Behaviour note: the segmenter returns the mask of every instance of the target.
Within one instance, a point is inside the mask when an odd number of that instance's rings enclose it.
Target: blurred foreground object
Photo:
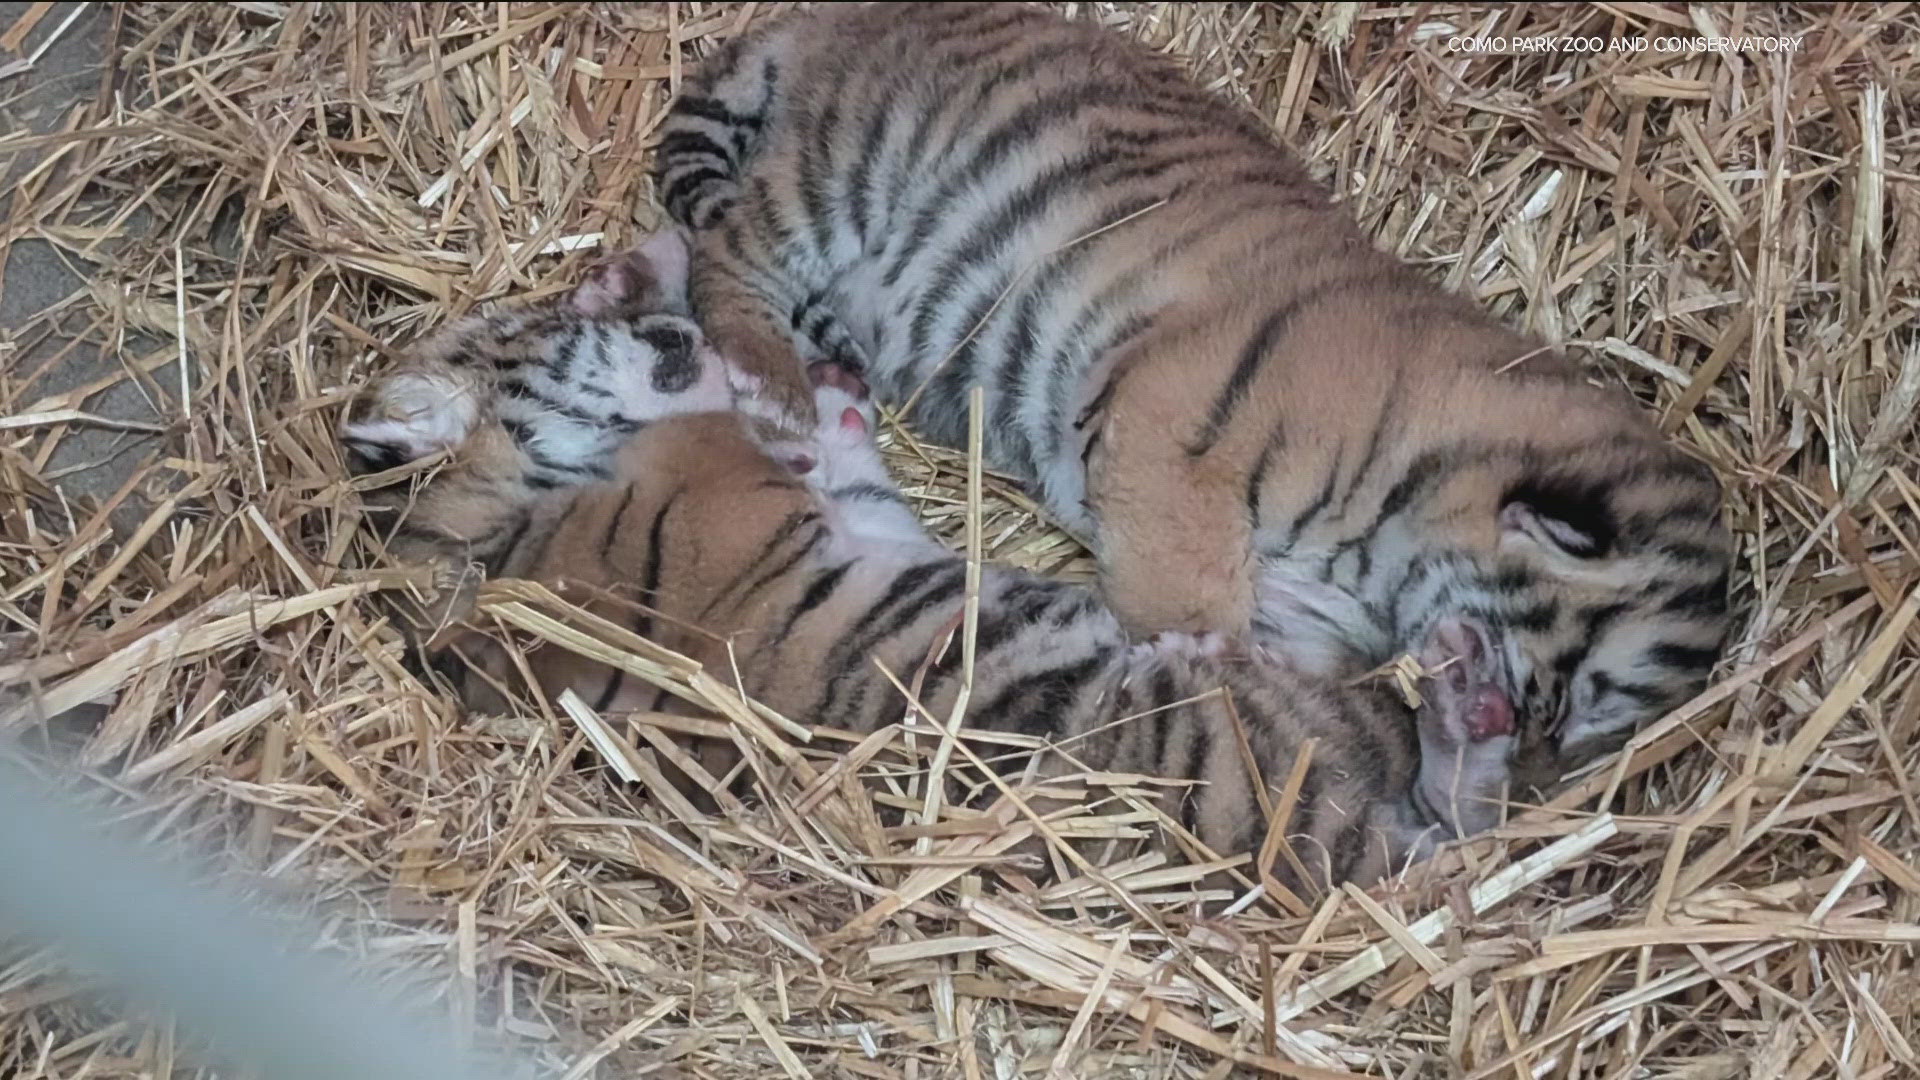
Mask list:
[[[42,946],[129,1003],[166,1012],[207,1042],[215,1055],[269,1080],[505,1080],[504,1068],[481,1070],[475,1057],[458,1046],[450,1023],[410,1008],[353,968],[347,959],[322,955],[287,935],[310,927],[193,882],[188,868],[142,848],[120,834],[102,811],[86,808],[0,750],[0,937]]]

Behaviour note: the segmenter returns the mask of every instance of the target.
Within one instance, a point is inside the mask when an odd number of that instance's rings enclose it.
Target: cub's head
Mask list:
[[[1451,664],[1449,678],[1469,692],[1497,686],[1529,742],[1543,738],[1565,766],[1614,750],[1639,728],[1703,690],[1730,628],[1728,589],[1733,543],[1722,520],[1720,488],[1709,470],[1662,442],[1656,434],[1632,426],[1564,453],[1530,455],[1484,489],[1474,516],[1491,524],[1464,573],[1427,575],[1440,592],[1427,607],[1437,621],[1416,629],[1426,665]]]
[[[445,462],[404,482],[378,487],[366,494],[373,507],[407,511],[392,536],[401,557],[456,554],[489,563],[505,555],[528,526],[533,505],[544,492],[605,478],[615,449],[641,427],[664,416],[732,409],[734,376],[684,311],[688,252],[678,233],[668,230],[596,270],[567,296],[463,319],[426,338],[352,404],[339,430],[349,471],[356,475],[380,473],[445,453]]]

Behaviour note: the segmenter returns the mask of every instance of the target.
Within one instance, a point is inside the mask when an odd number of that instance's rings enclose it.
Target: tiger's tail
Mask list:
[[[740,176],[755,153],[780,101],[781,58],[789,53],[795,20],[784,20],[734,39],[704,60],[686,81],[662,125],[654,163],[655,190],[672,219],[691,229],[702,230],[720,221],[737,201]]]

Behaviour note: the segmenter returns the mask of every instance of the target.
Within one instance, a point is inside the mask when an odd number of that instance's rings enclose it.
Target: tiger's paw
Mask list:
[[[817,419],[816,436],[826,450],[850,450],[870,443],[875,425],[871,399],[865,382],[850,370],[834,362],[819,362],[809,366],[808,372],[813,388]]]
[[[808,371],[810,381],[817,391],[822,388],[832,388],[843,392],[856,401],[865,401],[870,395],[868,386],[857,372],[845,364],[834,361],[820,361],[809,366]]]
[[[1514,735],[1516,728],[1514,708],[1505,688],[1498,657],[1484,629],[1471,619],[1448,617],[1432,630],[1419,658],[1427,673],[1421,689],[1431,700],[1421,711],[1422,729],[1446,745],[1476,744]]]

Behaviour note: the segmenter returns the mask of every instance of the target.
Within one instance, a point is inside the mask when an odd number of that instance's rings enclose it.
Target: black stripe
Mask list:
[[[681,491],[677,490],[665,500],[654,516],[647,532],[646,567],[641,590],[641,603],[650,605],[657,602],[657,592],[661,577],[662,551],[662,536],[667,516],[676,503]],[[643,610],[635,626],[635,632],[638,636],[647,637],[651,631],[652,623],[650,612]]]
[[[1118,387],[1130,370],[1116,363],[1106,369],[1106,379],[1095,392],[1081,412],[1072,422],[1073,430],[1081,431],[1105,410]],[[1128,337],[1138,333],[1138,327],[1144,324],[1144,318],[1138,318],[1122,325],[1122,335]],[[1105,357],[1096,356],[1093,360],[1097,363]]]
[[[1058,456],[1061,434],[1050,413],[1041,418],[1047,427],[1039,434],[1050,442],[1044,455],[1034,447],[1028,431],[1018,423],[1017,410],[1027,399],[1028,372],[1034,368],[1043,345],[1038,339],[1040,306],[1055,297],[1067,279],[1105,252],[1101,241],[1095,238],[1053,257],[1047,269],[1030,279],[1010,319],[1012,339],[998,351],[1001,364],[996,426],[1020,444],[1009,448],[1002,460],[1028,463],[1028,472],[1037,476],[1044,460]],[[1194,235],[1203,235],[1245,213],[1243,207],[1218,207],[1190,233],[1182,233],[1131,259],[1133,268],[1115,277],[1084,303],[1048,360],[1039,363],[1043,381],[1061,371],[1073,369],[1075,359],[1093,355],[1084,342],[1093,325],[1120,305],[1121,299],[1158,271],[1167,259],[1192,245]],[[1083,222],[1082,233],[1122,220],[1160,200],[1134,197],[1101,207]]]
[[[873,172],[888,133],[892,110],[883,106],[875,109],[863,131],[859,153],[847,175],[845,186],[852,224],[863,251],[867,250],[871,222],[869,216]]]
[[[702,119],[730,126],[737,126],[758,132],[763,122],[761,116],[735,112],[720,101],[710,97],[693,97],[683,93],[674,106],[674,110]]]
[[[847,562],[818,572],[798,601],[788,612],[776,636],[777,641],[786,639],[800,619],[826,601],[834,592],[854,564]]]
[[[873,644],[890,636],[930,605],[950,598],[964,589],[965,566],[962,560],[945,557],[938,560],[910,567],[897,575],[886,590],[841,637],[827,659],[828,682],[812,709],[805,716],[823,719],[837,700],[846,681],[864,671],[868,652]],[[899,613],[883,626],[880,621],[897,608]]]
[[[347,460],[349,475],[355,477],[397,468],[413,460],[408,447],[395,443],[377,442],[349,436],[341,439],[348,451]]]
[[[1055,354],[1042,390],[1047,395],[1048,441],[1048,459],[1057,460],[1062,450],[1067,432],[1080,426],[1068,424],[1065,414],[1071,403],[1072,383],[1084,376],[1086,365],[1072,365],[1069,349],[1064,346]],[[1151,327],[1153,317],[1135,310],[1116,323],[1090,348],[1086,346],[1084,337],[1078,338],[1083,350],[1081,358],[1094,362],[1123,349]],[[1111,392],[1131,369],[1124,371],[1116,364],[1111,370],[1102,392]],[[1091,448],[1083,448],[1083,463]],[[1087,415],[1093,413],[1091,403]]]
[[[1379,460],[1380,452],[1386,433],[1397,421],[1404,388],[1405,369],[1396,367],[1387,397],[1377,412],[1375,424],[1370,434],[1368,443],[1342,497],[1339,513],[1343,515],[1354,497]]]
[[[1679,539],[1669,538],[1660,541],[1653,549],[1663,556],[1688,565],[1706,568],[1723,569],[1727,562],[1727,553],[1719,548]]]
[[[972,47],[942,50],[939,56],[941,72],[987,72],[974,84],[971,98],[957,92],[957,87],[941,95],[935,108],[926,110],[907,145],[911,156],[903,165],[900,174],[927,177],[944,175],[954,154],[967,144],[962,138],[948,138],[936,146],[926,137],[930,125],[950,117],[961,118],[955,128],[965,132],[972,120],[975,134],[991,135],[979,130],[978,119],[993,112],[1003,87],[1031,89],[1028,78],[1053,63],[1083,57],[1085,48],[1078,43],[1056,43],[1032,48],[1018,59],[1005,62],[1000,55],[1023,44],[994,40],[972,45],[1019,21],[1018,16],[995,21],[987,26],[962,27],[950,32],[948,40]],[[931,161],[923,161],[923,148],[936,150]]]
[[[1596,671],[1589,674],[1588,678],[1596,700],[1610,693],[1617,694],[1628,698],[1643,706],[1663,706],[1671,693],[1661,686],[1620,682],[1603,672]]]
[[[1190,457],[1198,457],[1207,453],[1216,445],[1255,377],[1301,305],[1303,298],[1297,298],[1267,314],[1244,344],[1234,367],[1210,408],[1206,419],[1185,450]]]
[[[1711,669],[1719,658],[1719,650],[1715,648],[1692,646],[1678,643],[1664,642],[1650,647],[1646,654],[1654,664],[1689,672],[1703,672]]]
[[[762,243],[777,253],[796,242],[793,226],[780,215],[786,206],[785,202],[774,197],[768,180],[764,175],[754,174],[750,179],[753,195],[754,223],[760,230]],[[758,269],[757,260],[751,260],[751,265]]]
[[[931,283],[923,289],[909,338],[911,355],[917,356],[927,348],[932,323],[967,272],[986,262],[1026,226],[1044,217],[1052,204],[1063,193],[1085,190],[1089,182],[1113,185],[1172,167],[1173,160],[1157,160],[1125,171],[1123,176],[1103,177],[1091,176],[1114,159],[1111,151],[1101,148],[1086,151],[1027,177],[1023,184],[1001,199],[995,209],[964,236],[927,280]],[[987,303],[988,307],[1005,286],[1004,278]],[[971,321],[960,328],[963,334],[974,325]],[[1143,205],[1158,201],[1146,198]]]
[[[1711,580],[1679,589],[1663,600],[1658,610],[1663,614],[1680,615],[1699,618],[1710,618],[1723,615],[1728,607],[1728,575],[1724,570]]]
[[[1459,444],[1423,451],[1403,470],[1402,474],[1381,500],[1374,521],[1367,530],[1370,534],[1385,520],[1401,512],[1419,495],[1423,494],[1439,480],[1457,471],[1462,462],[1455,455]]]
[[[1191,738],[1188,743],[1186,757],[1176,776],[1183,779],[1203,780],[1210,756],[1213,732],[1212,727],[1220,718],[1209,703],[1200,713],[1199,722],[1191,725]],[[1208,797],[1212,790],[1211,785],[1198,789],[1201,798]]]
[[[1499,620],[1510,626],[1535,633],[1543,633],[1552,629],[1556,624],[1559,611],[1558,601],[1551,598],[1544,598],[1523,606],[1501,612]]]
[[[1178,715],[1170,717],[1170,723],[1177,723],[1189,735],[1180,751],[1182,758],[1182,764],[1168,773],[1169,779],[1200,780],[1209,738],[1207,726],[1216,719],[1206,708],[1211,702],[1184,705],[1179,710],[1170,710]],[[1181,807],[1180,824],[1190,833],[1197,833],[1201,802],[1213,796],[1211,785],[1195,784],[1186,788]]]
[[[806,541],[797,548],[790,557],[777,566],[770,569],[758,579],[748,585],[741,595],[742,602],[790,571],[803,560],[812,555],[831,534],[825,526],[818,526],[809,536]]]
[[[574,359],[581,348],[583,339],[591,332],[596,334],[605,332],[599,325],[575,321],[557,330],[546,346],[540,359],[544,361],[543,369],[552,381],[563,384],[570,376]]]
[[[999,351],[1001,358],[993,427],[1019,440],[1021,450],[1009,447],[1004,459],[1021,462],[1032,475],[1038,475],[1042,468],[1026,431],[1019,423],[1020,406],[1025,401],[1025,375],[1039,352],[1038,321],[1041,305],[1055,296],[1055,289],[1089,257],[1096,245],[1085,244],[1054,258],[1046,270],[1031,279],[1010,317],[1009,340]]]
[[[661,195],[661,201],[678,220],[686,221],[687,200],[713,181],[728,181],[732,179],[731,174],[721,169],[710,167],[700,167],[684,173],[667,183]]]
[[[856,482],[826,491],[827,498],[836,501],[855,501],[888,502],[907,506],[908,500],[900,491],[887,485],[874,482]]]
[[[1584,641],[1563,650],[1554,657],[1550,665],[1553,670],[1563,678],[1571,676],[1585,659],[1590,649],[1590,642]]]
[[[662,137],[655,151],[662,159],[684,158],[692,156],[710,156],[729,168],[737,168],[738,163],[734,161],[731,151],[703,133],[688,129],[680,129],[668,133]],[[666,167],[670,169],[681,162],[666,161]]]
[[[1071,720],[1071,710],[1093,678],[1102,672],[1111,656],[1111,647],[1102,646],[1089,656],[1073,664],[1027,675],[1009,682],[989,701],[968,712],[977,720],[974,726],[987,730],[1014,731],[1030,736],[1052,738],[1067,732],[1062,720]]]
[[[527,532],[531,524],[531,512],[523,507],[517,510],[515,520],[504,540],[487,545],[487,552],[481,560],[489,577],[497,575],[503,562],[510,556]]]
[[[882,287],[889,290],[895,288],[938,224],[952,218],[952,204],[1019,149],[1052,133],[1054,122],[1065,121],[1085,109],[1104,104],[1126,93],[1126,87],[1103,83],[1075,83],[1030,101],[1007,116],[975,144],[972,156],[958,171],[948,175],[911,221],[898,255],[883,274]]]
[[[1322,486],[1313,500],[1296,515],[1290,524],[1285,538],[1279,546],[1279,554],[1289,551],[1298,540],[1306,526],[1315,520],[1331,503],[1334,486],[1344,458],[1344,438],[1336,445],[1335,460],[1325,474]]]
[[[1163,664],[1154,672],[1148,695],[1148,705],[1157,721],[1153,734],[1152,751],[1148,769],[1143,770],[1153,775],[1175,778],[1175,773],[1166,766],[1166,745],[1168,732],[1172,725],[1171,709],[1166,707],[1179,697],[1174,677],[1170,669]]]
[[[1244,499],[1250,523],[1257,529],[1259,523],[1263,486],[1275,455],[1285,444],[1284,429],[1277,423],[1263,447],[1249,476],[1244,495]]]
[[[832,139],[840,119],[838,96],[846,81],[851,65],[840,65],[838,81],[825,95],[826,107],[820,114],[795,117],[796,127],[809,133],[800,150],[795,179],[804,226],[812,238],[816,252],[824,257],[832,248],[832,222],[828,186],[830,182]]]
[[[1581,625],[1582,631],[1581,637],[1586,640],[1591,640],[1596,638],[1622,615],[1632,610],[1632,605],[1622,602],[1588,606],[1576,612],[1575,617]]]
[[[756,556],[725,585],[701,611],[699,618],[704,619],[751,575],[759,571],[775,554],[783,543],[801,528],[819,521],[819,514],[811,509],[793,512],[775,530]],[[820,540],[824,531],[822,527],[816,529],[812,537],[787,559],[744,591],[744,595],[749,595],[770,580],[789,569],[808,553]]]
[[[610,516],[599,547],[600,558],[606,559],[619,534],[621,523],[635,496],[635,485],[629,483],[624,490],[618,509]]]
[[[1243,347],[1232,372],[1216,397],[1205,421],[1187,448],[1189,456],[1203,456],[1216,445],[1267,359],[1287,333],[1291,323],[1301,312],[1334,295],[1342,295],[1380,284],[1382,277],[1375,272],[1328,280],[1307,289],[1268,314]]]
[[[966,396],[972,385],[980,381],[977,358],[983,353],[980,347],[989,330],[986,321],[1014,276],[1012,271],[1003,271],[996,275],[956,326],[955,344],[936,361],[944,365],[936,378],[935,387],[924,398],[938,401],[937,410],[944,415],[964,415]],[[922,313],[927,319],[924,329],[930,334],[932,319],[938,316],[931,293],[923,293]],[[912,336],[922,331],[920,319],[916,318],[910,330],[909,356],[918,358],[924,345],[917,347],[911,343]],[[985,406],[991,412],[998,405],[989,394]],[[931,355],[926,360],[935,361]]]
[[[1427,796],[1424,785],[1416,781],[1409,788],[1409,799],[1418,821],[1424,825],[1431,826],[1435,825],[1446,826],[1448,819],[1440,813]]]
[[[609,676],[601,693],[594,702],[592,707],[597,713],[608,709],[624,682],[625,673],[621,668],[609,668]]]
[[[1343,883],[1351,879],[1355,865],[1365,853],[1371,840],[1365,827],[1366,816],[1360,808],[1349,808],[1347,821],[1341,828],[1330,846],[1331,866],[1331,884]]]

